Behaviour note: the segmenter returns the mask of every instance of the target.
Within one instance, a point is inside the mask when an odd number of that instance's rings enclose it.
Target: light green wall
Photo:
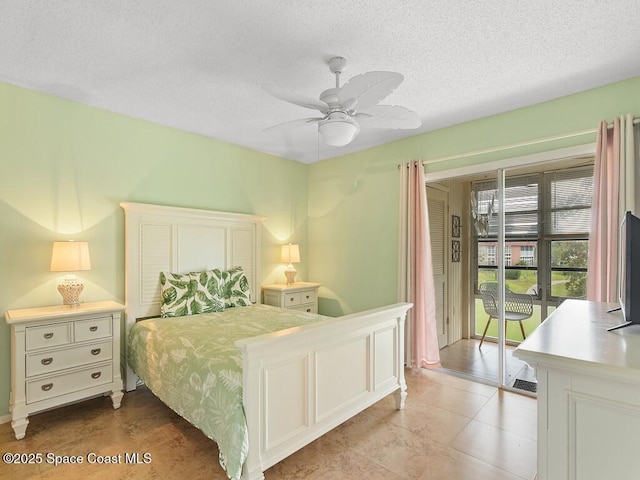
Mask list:
[[[9,309],[57,304],[62,301],[55,287],[62,275],[48,271],[52,241],[72,238],[90,241],[92,270],[81,274],[85,282],[84,301],[113,299],[124,303],[124,214],[118,203],[130,201],[239,212],[265,216],[262,232],[262,283],[282,282],[284,265],[279,264],[279,245],[291,240],[301,244],[302,257],[298,278],[307,279],[307,259],[307,165],[141,121],[0,83],[0,317]],[[0,416],[7,414],[10,388],[10,328],[0,320]]]
[[[320,307],[322,314],[337,315],[372,308],[396,301],[398,200],[399,186],[398,164],[413,159],[429,160],[588,129],[595,129],[601,120],[612,120],[614,116],[627,113],[640,114],[640,77],[574,95],[416,136],[361,152],[313,164],[309,168],[309,248],[311,253],[309,269],[312,280],[326,285],[320,291]],[[434,172],[494,160],[594,142],[595,133],[579,137],[458,160],[426,165],[426,172]]]

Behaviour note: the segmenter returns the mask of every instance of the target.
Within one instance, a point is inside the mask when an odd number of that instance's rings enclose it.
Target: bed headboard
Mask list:
[[[160,315],[161,294],[159,273],[163,271],[185,273],[216,268],[227,269],[238,266],[242,267],[250,284],[252,301],[259,302],[260,261],[260,238],[262,217],[251,215],[186,208],[123,202],[121,206],[125,212],[125,290],[127,331],[138,318]]]

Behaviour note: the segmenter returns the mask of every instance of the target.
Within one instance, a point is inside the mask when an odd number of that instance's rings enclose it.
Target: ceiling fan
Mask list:
[[[323,91],[318,99],[270,84],[264,84],[263,89],[268,93],[278,98],[303,107],[320,111],[325,116],[299,119],[269,127],[264,131],[317,123],[319,133],[326,144],[339,147],[349,144],[359,133],[360,128],[415,129],[421,127],[421,119],[416,113],[402,106],[388,105],[378,105],[380,101],[388,96],[404,79],[403,75],[394,72],[374,71],[354,76],[340,88],[340,76],[346,65],[346,59],[342,57],[334,57],[329,62],[329,69],[336,77],[336,86]]]

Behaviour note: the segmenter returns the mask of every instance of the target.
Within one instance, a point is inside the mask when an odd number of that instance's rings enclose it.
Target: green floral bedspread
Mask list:
[[[150,390],[167,405],[217,443],[219,448],[219,459],[229,478],[236,480],[240,478],[242,466],[247,456],[248,448],[248,434],[242,403],[242,354],[233,344],[237,340],[317,321],[326,317],[314,314],[261,305],[252,306],[228,308],[224,311],[183,317],[157,318],[140,321],[133,326],[128,337],[127,357],[129,365]]]

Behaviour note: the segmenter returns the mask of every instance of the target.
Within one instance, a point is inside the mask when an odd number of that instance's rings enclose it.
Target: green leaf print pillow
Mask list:
[[[166,272],[160,272],[161,294],[161,317],[175,317],[193,314],[192,307],[197,289],[197,283],[191,279],[190,274],[177,274]]]
[[[161,302],[161,318],[174,317],[220,311],[224,310],[224,300],[219,296],[220,288],[218,277],[210,272],[194,272],[186,274],[178,274],[166,272],[161,272],[160,276],[162,301]]]
[[[234,267],[236,268],[221,272],[222,278],[222,287],[221,296],[223,297],[226,307],[247,306],[252,305],[250,288],[248,280],[243,271],[242,267]]]
[[[203,313],[223,311],[225,307],[225,301],[221,294],[222,290],[222,276],[220,271],[216,269],[199,272],[193,272],[189,274],[191,278],[195,280],[197,284],[196,297],[196,302],[200,305],[201,311],[198,313]]]

